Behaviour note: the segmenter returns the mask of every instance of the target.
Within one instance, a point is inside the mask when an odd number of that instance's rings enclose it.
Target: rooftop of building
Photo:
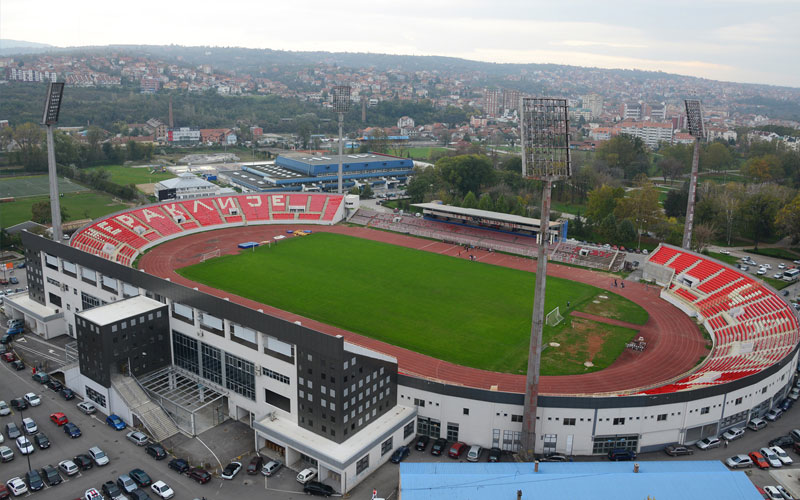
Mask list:
[[[344,154],[340,156],[335,154],[325,155],[314,155],[306,153],[295,153],[281,154],[278,159],[284,158],[304,163],[310,165],[338,164],[341,158],[342,164],[351,163],[358,163],[378,161],[411,161],[405,158],[377,153],[356,153]]]
[[[177,177],[160,181],[157,185],[164,189],[182,189],[205,188],[212,187],[215,185],[191,173],[181,173]]]
[[[574,498],[600,500],[643,500],[651,497],[660,500],[698,500],[702,499],[749,500],[762,500],[760,494],[744,472],[728,470],[720,461],[641,461],[638,472],[634,474],[634,464],[630,462],[605,462],[539,463],[539,472],[534,472],[534,465],[530,463],[413,463],[405,462],[400,464],[400,490],[403,500],[434,500],[456,498],[463,500],[473,500],[490,498],[505,499],[517,498],[517,490],[522,491],[522,499],[545,498]]]
[[[540,227],[541,220],[533,218],[478,209],[467,208],[434,203],[419,203],[412,206],[428,210],[486,219],[500,221],[511,224],[516,224],[526,226]],[[558,227],[561,223],[550,221],[550,228]]]
[[[77,314],[86,320],[99,326],[103,326],[108,324],[117,322],[126,318],[146,313],[161,308],[165,304],[143,296],[138,296],[86,310]]]

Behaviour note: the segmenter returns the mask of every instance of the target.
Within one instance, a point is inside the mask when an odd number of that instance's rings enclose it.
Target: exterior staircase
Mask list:
[[[161,442],[181,432],[162,407],[152,401],[133,377],[121,375],[112,375],[112,386],[120,395],[128,406],[132,414],[136,416],[143,424],[155,442]]]

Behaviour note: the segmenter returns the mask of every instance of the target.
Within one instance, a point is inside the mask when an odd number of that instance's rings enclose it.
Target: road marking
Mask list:
[[[18,337],[18,338],[14,340],[14,342],[19,343],[27,343],[27,340],[23,337]]]

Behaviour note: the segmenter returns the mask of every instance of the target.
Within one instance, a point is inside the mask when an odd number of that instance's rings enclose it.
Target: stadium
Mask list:
[[[24,233],[30,294],[5,301],[12,317],[23,317],[35,332],[47,337],[67,332],[80,346],[74,365],[63,370],[69,385],[107,411],[141,422],[152,433],[197,432],[205,410],[191,399],[211,397],[227,416],[247,422],[254,430],[257,445],[281,453],[288,465],[311,463],[319,468],[320,477],[346,492],[388,460],[392,450],[421,434],[511,451],[520,449],[525,375],[457,363],[386,341],[191,280],[176,270],[243,252],[238,244],[251,241],[269,249],[302,244],[296,232],[343,236],[446,256],[459,265],[469,265],[462,251],[498,270],[533,271],[532,238],[416,217],[385,215],[359,209],[357,197],[317,193],[250,194],[161,203],[130,209],[95,220],[74,234],[67,245]],[[644,282],[613,288],[615,275],[600,271],[620,269],[624,255],[560,241],[551,249],[548,275],[618,295],[648,312],[644,325],[607,317],[604,323],[635,330],[635,340],[606,368],[586,373],[541,377],[537,422],[537,453],[603,454],[616,447],[647,453],[675,443],[689,444],[761,416],[789,392],[798,363],[799,322],[793,309],[770,287],[708,257],[668,245],[659,246],[643,264]],[[137,409],[126,370],[153,396],[157,379],[171,381],[163,396],[181,381],[206,393],[192,393],[168,409],[175,431]],[[114,333],[139,325],[151,346],[140,357],[141,344],[111,344]],[[349,293],[336,284],[314,281],[306,286],[309,301]],[[502,348],[490,349],[488,336],[482,350],[484,358],[502,358]],[[237,281],[252,279],[245,268]],[[271,288],[270,277],[258,285]]]

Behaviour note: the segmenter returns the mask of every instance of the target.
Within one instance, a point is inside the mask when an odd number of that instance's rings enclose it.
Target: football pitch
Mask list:
[[[535,274],[333,233],[316,233],[308,236],[286,239],[276,244],[210,260],[176,271],[186,278],[328,324],[457,364],[501,372],[526,373]],[[576,346],[586,341],[588,327],[573,330],[571,318],[564,309],[568,300],[572,310],[580,310],[599,294],[610,295],[592,286],[556,278],[548,278],[546,312],[559,305],[566,320],[554,328],[545,327],[545,342],[554,335],[565,348],[574,332]],[[543,374],[585,373],[586,349],[545,350],[543,357],[555,356]],[[615,344],[603,347],[605,360],[598,359],[592,372],[613,362],[635,331],[617,328],[611,338],[605,325],[594,323],[603,334],[603,342]],[[620,297],[628,308],[638,306]],[[569,359],[569,352],[575,352],[576,359]]]

